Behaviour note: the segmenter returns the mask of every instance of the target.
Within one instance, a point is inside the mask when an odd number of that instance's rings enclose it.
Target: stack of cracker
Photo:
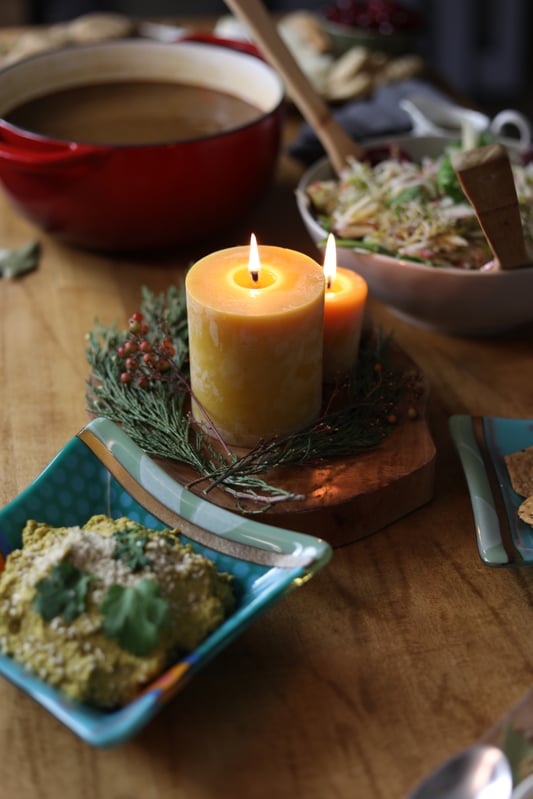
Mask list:
[[[309,11],[299,10],[283,16],[277,25],[280,35],[300,67],[315,89],[327,102],[336,103],[360,99],[368,96],[381,85],[412,79],[425,70],[424,60],[416,53],[394,56],[360,45],[355,45],[340,56],[335,53],[332,39],[322,26],[319,15]],[[250,40],[250,34],[240,21],[231,15],[225,15],[217,21],[214,32],[224,38]]]
[[[533,527],[533,446],[503,457],[508,470],[512,486],[515,492],[520,496],[525,498],[519,507],[517,512],[520,519]]]
[[[134,35],[135,31],[134,23],[123,15],[110,12],[93,12],[78,17],[68,22],[39,27],[23,32],[11,41],[4,45],[4,52],[0,54],[0,66],[8,65],[29,56],[69,46],[96,43],[109,40],[124,38]]]

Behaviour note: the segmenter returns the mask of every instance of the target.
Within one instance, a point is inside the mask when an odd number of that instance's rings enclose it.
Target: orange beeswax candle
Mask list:
[[[354,366],[357,359],[368,290],[366,281],[353,271],[337,267],[336,260],[336,251],[334,238],[331,233],[327,242],[324,266],[324,274],[326,283],[325,298],[323,353],[323,372],[324,382],[332,382],[350,371]]]
[[[249,447],[264,439],[297,431],[316,419],[321,409],[324,294],[324,276],[320,265],[308,256],[291,250],[270,246],[257,246],[253,237],[251,247],[234,247],[210,254],[194,264],[186,276],[186,288],[193,417],[205,425],[207,417],[228,444]]]

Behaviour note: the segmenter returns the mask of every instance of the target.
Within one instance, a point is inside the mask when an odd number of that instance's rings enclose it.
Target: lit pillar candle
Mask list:
[[[260,440],[297,431],[317,419],[321,406],[323,325],[324,303],[324,276],[320,265],[304,254],[278,247],[257,245],[253,236],[250,247],[234,247],[210,254],[194,264],[186,276],[186,287],[193,417],[205,425],[207,417],[227,443],[245,447],[253,446]]]
[[[326,286],[325,300],[323,354],[323,374],[325,382],[332,382],[350,371],[356,363],[368,290],[365,280],[353,271],[337,267],[335,240],[331,233],[327,241],[324,265],[324,274]]]

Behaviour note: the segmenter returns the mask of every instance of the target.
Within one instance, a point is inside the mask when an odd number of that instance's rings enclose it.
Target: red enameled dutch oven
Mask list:
[[[186,40],[171,44],[133,39],[72,48],[36,55],[0,70],[0,182],[15,208],[37,226],[67,242],[87,248],[108,251],[134,251],[172,248],[214,235],[243,218],[253,202],[261,196],[272,178],[280,147],[284,88],[276,72],[258,56],[219,42]],[[48,138],[9,124],[4,118],[16,105],[58,89],[115,80],[169,81],[198,85],[235,95],[259,107],[257,119],[229,131],[187,140],[133,145],[97,145]]]

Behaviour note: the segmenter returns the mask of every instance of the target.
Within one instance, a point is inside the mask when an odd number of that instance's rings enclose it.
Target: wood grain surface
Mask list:
[[[448,337],[410,325],[371,300],[372,319],[393,332],[400,346],[423,370],[429,382],[428,424],[437,452],[433,499],[368,537],[336,549],[331,564],[264,617],[220,655],[132,742],[113,750],[92,750],[10,683],[0,681],[0,799],[216,799],[289,797],[293,799],[399,799],[420,777],[441,760],[481,737],[533,683],[533,572],[528,569],[488,569],[478,557],[466,483],[448,433],[448,416],[457,413],[533,418],[532,327],[498,338],[474,340]],[[96,319],[123,324],[139,304],[141,285],[160,292],[179,279],[190,260],[220,247],[246,242],[252,229],[261,241],[317,254],[297,214],[293,191],[302,168],[284,155],[273,187],[255,209],[223,238],[162,259],[111,257],[73,250],[34,230],[0,197],[0,247],[16,247],[37,236],[43,245],[39,270],[19,280],[0,281],[0,429],[1,433],[0,502],[5,504],[23,490],[87,419],[84,403],[86,374],[85,335]],[[293,136],[296,122],[288,118],[287,137]]]

